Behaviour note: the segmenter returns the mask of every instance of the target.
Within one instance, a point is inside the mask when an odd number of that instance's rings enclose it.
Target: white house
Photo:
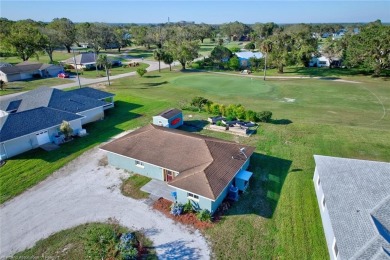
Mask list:
[[[113,94],[87,87],[75,90],[67,91],[46,87],[42,87],[14,97],[4,100],[0,104],[0,159],[3,160],[40,146],[47,143],[54,142],[59,133],[59,127],[63,121],[68,121],[72,127],[74,135],[80,135],[86,132],[82,128],[83,125],[104,118],[104,110],[113,106]]]
[[[10,65],[6,65],[0,66],[0,79],[5,82],[9,82],[23,80],[31,79],[35,77],[43,78],[52,77],[57,77],[58,73],[63,70],[62,66],[51,64],[47,64],[36,62],[31,62],[25,61],[14,66]]]

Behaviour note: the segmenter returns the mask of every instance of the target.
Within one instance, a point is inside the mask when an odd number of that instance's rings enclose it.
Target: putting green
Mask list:
[[[268,95],[274,91],[274,87],[265,82],[260,78],[240,77],[221,75],[201,75],[193,74],[178,77],[171,82],[173,86],[177,87],[186,88],[190,88],[195,89],[203,93],[213,95],[224,96],[222,97],[231,96],[256,97],[264,97],[266,93]]]

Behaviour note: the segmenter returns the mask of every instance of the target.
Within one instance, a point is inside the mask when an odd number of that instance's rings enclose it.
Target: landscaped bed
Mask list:
[[[214,226],[214,223],[212,222],[201,221],[197,218],[196,213],[188,213],[182,214],[178,216],[175,216],[171,214],[171,207],[173,203],[170,201],[163,198],[159,198],[153,205],[153,208],[161,212],[166,216],[174,220],[183,224],[189,225],[198,229],[203,230]]]
[[[35,246],[18,253],[13,256],[16,259],[33,259],[37,258],[48,259],[158,259],[152,247],[152,243],[143,233],[131,231],[124,227],[119,225],[115,219],[111,219],[108,223],[90,223],[82,225],[69,229],[61,231],[52,235],[45,239],[38,241]]]

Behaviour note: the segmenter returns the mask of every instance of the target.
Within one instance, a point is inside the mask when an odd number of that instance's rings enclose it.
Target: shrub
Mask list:
[[[239,46],[233,46],[228,49],[232,50],[230,51],[234,53],[236,52],[240,52],[240,50],[241,50]]]
[[[136,259],[138,252],[136,248],[136,237],[134,233],[132,233],[128,232],[130,233],[125,233],[121,235],[120,240],[117,246],[117,250],[119,250],[122,259]]]
[[[185,205],[184,203],[183,210],[183,212],[186,213],[190,213],[194,211],[192,203],[189,199],[188,201]]]
[[[37,73],[36,73],[31,76],[35,79],[37,79],[41,78],[41,74]]]
[[[233,70],[238,70],[240,68],[240,64],[239,59],[235,56],[233,56],[229,61],[229,68]]]
[[[174,202],[176,203],[172,204],[171,209],[171,214],[175,216],[177,216],[181,215],[181,214],[183,211],[183,205],[179,203]]]
[[[256,112],[255,112],[251,110],[247,110],[246,113],[246,119],[247,121],[258,122],[259,120],[257,116]]]
[[[110,253],[116,252],[115,251],[116,238],[113,231],[110,226],[103,226],[99,227],[96,227],[88,231],[86,243],[86,253],[88,258],[95,259],[103,259],[110,258],[109,252]]]
[[[218,126],[227,126],[221,121],[217,121],[216,124]]]
[[[248,50],[254,50],[255,48],[255,44],[252,42],[248,43],[247,43],[244,48]]]
[[[209,108],[210,111],[208,112],[215,115],[219,115],[221,113],[220,110],[220,105],[217,103],[212,103]]]
[[[72,130],[70,123],[66,121],[63,121],[61,125],[60,126],[60,131],[65,135],[65,139],[69,139],[69,138],[73,132],[73,128]]]
[[[203,69],[204,67],[204,62],[200,61],[195,61],[197,62],[193,62],[191,65],[192,68],[195,69]]]
[[[257,112],[257,116],[259,120],[259,121],[264,122],[270,122],[270,121],[272,117],[272,112],[270,111],[263,111],[258,113]]]
[[[140,77],[144,77],[142,76],[147,73],[147,70],[144,68],[137,68],[136,73],[137,71],[137,73]]]
[[[198,108],[199,112],[201,111],[202,107],[208,103],[209,103],[209,100],[203,97],[197,96],[199,97],[194,97],[191,102],[191,106],[194,106]]]
[[[201,221],[211,221],[212,219],[211,212],[206,209],[204,209],[200,211],[197,214],[197,218]]]

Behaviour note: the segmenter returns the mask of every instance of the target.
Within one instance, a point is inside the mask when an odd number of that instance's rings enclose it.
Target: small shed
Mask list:
[[[171,109],[166,110],[155,116],[153,116],[153,124],[156,125],[165,127],[170,128],[176,128],[182,125],[183,125],[183,118],[182,111],[178,109],[174,108],[169,108]]]

